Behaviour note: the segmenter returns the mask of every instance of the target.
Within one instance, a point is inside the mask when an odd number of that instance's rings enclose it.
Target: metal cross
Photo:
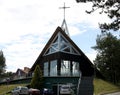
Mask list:
[[[65,2],[63,7],[60,7],[60,9],[64,9],[64,20],[65,18],[65,10],[66,8],[70,8],[71,7],[66,7],[65,4]]]

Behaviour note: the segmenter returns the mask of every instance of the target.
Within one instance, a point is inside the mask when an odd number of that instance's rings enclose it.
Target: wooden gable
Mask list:
[[[68,59],[72,61],[73,60],[77,61],[81,63],[80,70],[81,70],[83,75],[88,76],[93,75],[94,69],[93,70],[93,65],[92,63],[88,58],[79,48],[71,39],[62,29],[61,27],[57,27],[57,28],[47,43],[40,54],[37,59],[33,65],[31,69],[31,71],[35,71],[34,70],[36,66],[36,65],[40,65],[43,70],[43,65],[42,63],[47,60],[51,60],[49,59],[53,60],[54,58],[61,59],[59,58],[64,59],[68,60]],[[65,49],[66,47],[67,49],[67,43],[71,45],[70,46],[69,48],[72,49],[73,53],[71,53],[71,52],[64,49],[62,50],[64,51],[57,49],[59,50],[54,49],[57,51],[53,52],[48,52],[52,45],[54,45],[55,40],[56,42],[55,38],[56,38],[58,34],[62,35],[62,37],[64,37],[66,41],[63,42],[66,42],[65,46],[66,45]]]

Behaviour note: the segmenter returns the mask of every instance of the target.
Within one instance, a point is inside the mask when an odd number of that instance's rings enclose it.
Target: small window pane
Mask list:
[[[61,35],[61,42],[68,43],[67,40],[65,40]]]
[[[51,46],[57,50],[58,48],[58,44],[56,43],[57,44],[54,44]]]
[[[77,54],[78,54],[73,48],[72,49],[72,53]]]
[[[70,52],[70,48],[69,47],[63,50],[66,52]]]
[[[48,76],[48,62],[45,62],[44,65],[44,76]]]
[[[58,36],[57,36],[53,43],[57,43],[58,41]]]
[[[62,60],[61,65],[61,76],[70,76],[70,61],[68,61]]]
[[[73,67],[72,68],[73,73],[72,71],[73,76],[79,76],[80,71],[79,68],[79,63],[77,62],[72,62]]]
[[[67,48],[67,45],[62,43],[60,45],[61,47],[60,48],[61,50],[65,48],[66,46]]]
[[[54,60],[50,62],[50,76],[57,76],[57,60]]]

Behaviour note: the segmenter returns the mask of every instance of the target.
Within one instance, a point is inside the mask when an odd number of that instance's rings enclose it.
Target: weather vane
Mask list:
[[[64,9],[64,20],[65,18],[65,9],[70,8],[71,7],[66,7],[65,4],[65,2],[63,7],[60,7],[60,9]]]

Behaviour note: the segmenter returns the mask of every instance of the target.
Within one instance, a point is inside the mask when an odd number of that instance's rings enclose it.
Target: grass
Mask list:
[[[100,95],[100,94],[113,92],[120,91],[120,87],[113,85],[113,84],[100,79],[95,78],[94,81],[94,95]],[[6,94],[5,93],[10,91],[14,88],[19,85],[20,86],[24,86],[28,84],[15,84],[13,85],[0,85],[0,95]],[[5,95],[9,95],[11,94],[7,94]]]
[[[106,81],[100,79],[96,79],[95,77],[94,82],[94,91],[95,95],[98,95],[108,93],[120,91],[120,87]]]
[[[9,95],[11,94],[5,94],[6,93],[10,91],[14,88],[18,86],[19,85],[20,86],[24,86],[28,84],[15,84],[11,85],[0,85],[0,95],[4,95],[2,94]]]

